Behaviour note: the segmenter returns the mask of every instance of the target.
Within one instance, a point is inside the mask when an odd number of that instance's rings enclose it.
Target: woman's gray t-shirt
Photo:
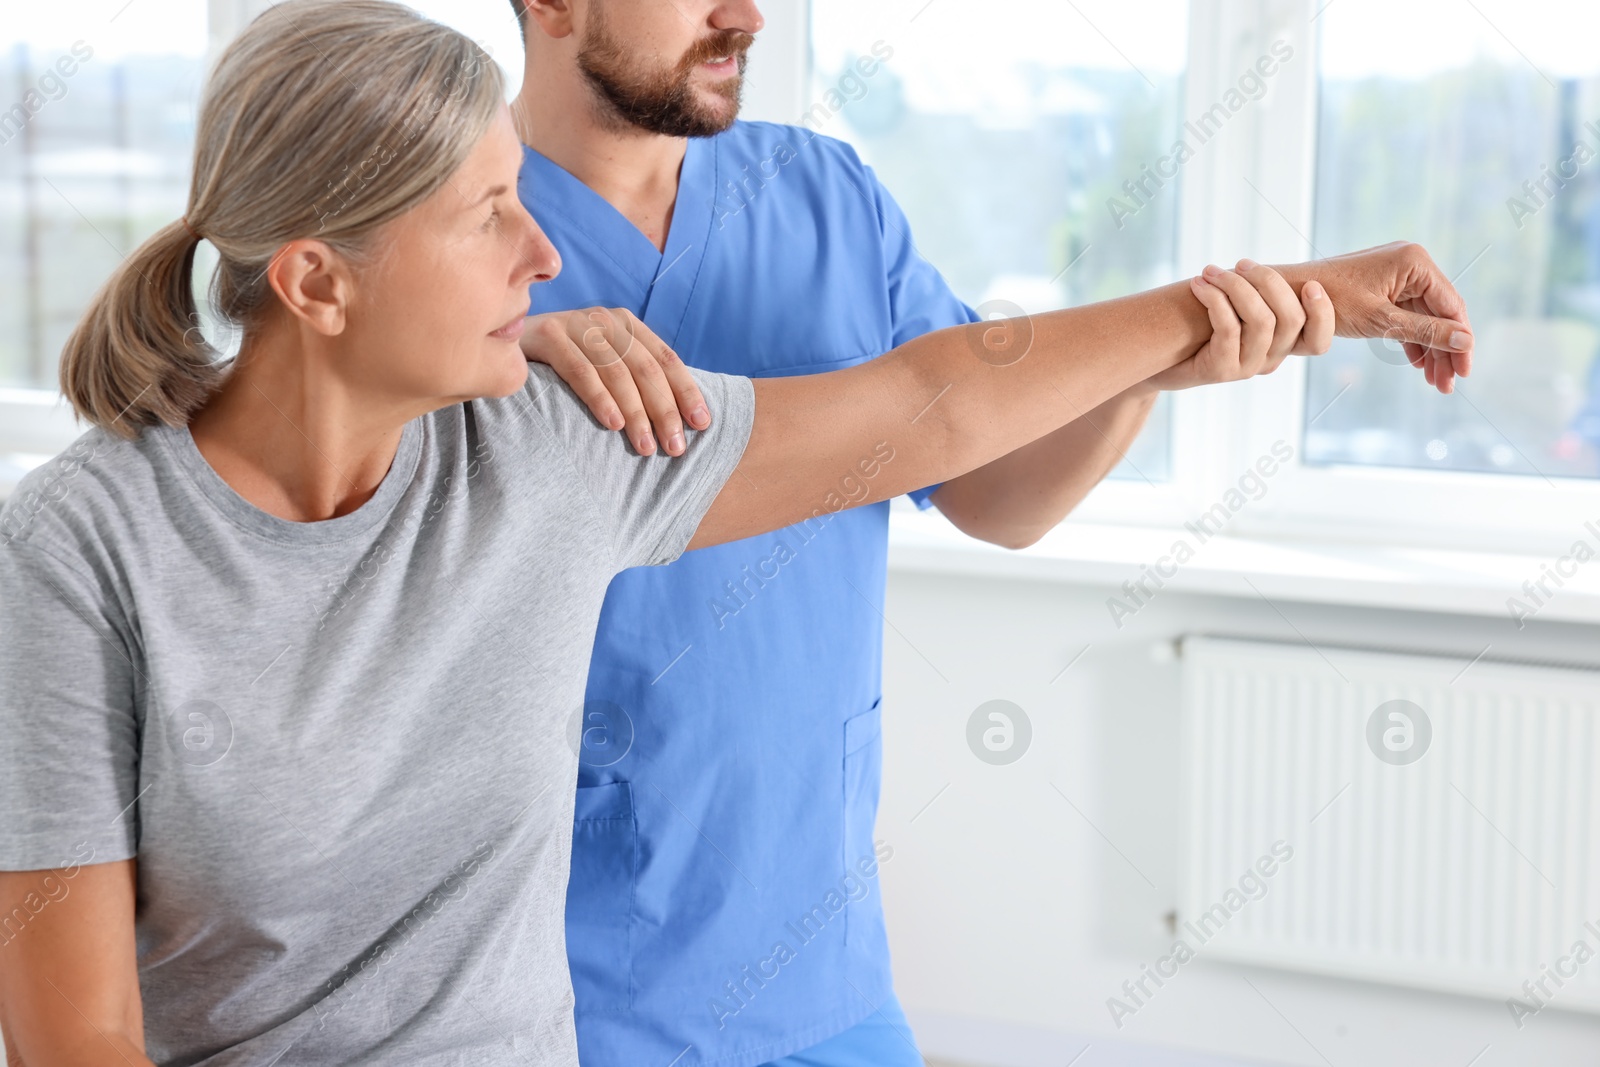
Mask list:
[[[0,950],[66,897],[82,865],[138,858],[137,948],[149,1054],[157,1064],[577,1064],[563,924],[582,704],[595,629],[609,580],[621,569],[677,559],[745,450],[755,411],[750,379],[693,370],[716,420],[677,457],[634,455],[622,434],[601,428],[548,367],[531,364],[529,386],[508,398],[453,406],[407,424],[393,466],[370,501],[346,516],[306,525],[275,518],[245,502],[207,465],[186,429],[150,429],[130,443],[95,430],[23,481],[0,517],[0,870],[66,869],[0,915]]]

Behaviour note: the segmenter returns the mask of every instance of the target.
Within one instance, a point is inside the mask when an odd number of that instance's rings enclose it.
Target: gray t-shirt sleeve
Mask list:
[[[139,732],[136,721],[136,673],[128,653],[128,636],[97,583],[31,544],[0,539],[0,703],[5,723],[0,740],[0,869],[16,871],[64,867],[80,862],[111,862],[135,855]]]
[[[712,425],[704,430],[685,429],[686,450],[676,458],[659,451],[650,457],[637,455],[624,433],[602,427],[553,370],[543,364],[531,363],[526,391],[542,424],[548,427],[597,506],[600,523],[611,538],[615,569],[670,563],[682,554],[700,523],[742,457],[752,429],[755,410],[753,382],[748,378],[690,368],[712,415]]]

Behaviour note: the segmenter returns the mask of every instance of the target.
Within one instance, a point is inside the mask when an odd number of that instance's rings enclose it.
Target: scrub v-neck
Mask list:
[[[538,200],[542,210],[557,211],[570,219],[639,289],[641,297],[637,314],[660,337],[672,344],[691,301],[709,238],[716,184],[716,138],[688,138],[679,174],[678,191],[664,249],[658,251],[652,241],[627,217],[575,176],[531,147],[525,147],[525,161],[535,172],[522,178],[539,183]]]

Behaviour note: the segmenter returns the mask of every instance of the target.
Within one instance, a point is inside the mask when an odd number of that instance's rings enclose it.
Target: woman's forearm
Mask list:
[[[136,877],[134,860],[45,871],[0,872],[0,906],[16,924],[3,932],[9,939],[0,949],[0,1023],[9,1056],[28,1067],[84,1067],[109,1064],[153,1067],[144,1053],[142,1012],[137,973],[134,922]]]
[[[874,360],[833,373],[756,381],[756,419],[741,464],[700,526],[690,548],[738,539],[959,476],[1041,437],[1132,386],[1191,357],[1213,334],[1207,311],[1185,282],[1129,297],[1003,323],[978,323],[925,334]]]

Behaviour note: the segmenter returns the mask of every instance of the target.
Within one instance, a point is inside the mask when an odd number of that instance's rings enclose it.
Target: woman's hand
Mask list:
[[[1146,380],[1143,384],[1168,391],[1243,379],[1275,371],[1287,356],[1322,354],[1328,350],[1335,330],[1334,308],[1317,281],[1305,281],[1298,295],[1277,270],[1243,259],[1232,272],[1212,266],[1191,281],[1191,291],[1208,310],[1214,335],[1194,356]]]
[[[1412,365],[1424,371],[1427,382],[1446,395],[1453,391],[1455,378],[1469,375],[1475,342],[1466,303],[1451,281],[1421,246],[1404,241],[1357,252],[1279,268],[1291,284],[1315,278],[1321,281],[1337,315],[1336,331],[1339,336],[1371,339],[1380,338],[1400,342]]]
[[[624,429],[639,455],[654,454],[658,437],[669,455],[681,455],[685,447],[683,428],[706,429],[712,418],[690,372],[674,351],[627,309],[592,308],[530,316],[526,321],[520,344],[527,359],[549,365],[589,408],[601,424],[612,429]]]

